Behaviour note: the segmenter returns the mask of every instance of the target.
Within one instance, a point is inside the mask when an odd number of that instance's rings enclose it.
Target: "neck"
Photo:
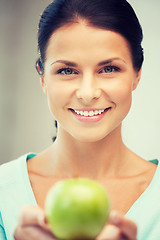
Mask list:
[[[106,138],[96,142],[80,142],[76,140],[62,132],[63,136],[57,137],[56,141],[53,145],[54,165],[57,173],[63,175],[63,177],[87,177],[96,179],[106,177],[106,175],[114,175],[118,174],[118,170],[124,165],[125,154],[126,152],[126,148],[122,141],[121,134],[121,125],[119,127],[106,137]]]

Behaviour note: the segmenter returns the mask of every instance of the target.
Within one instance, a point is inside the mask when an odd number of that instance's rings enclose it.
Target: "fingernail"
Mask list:
[[[112,223],[116,225],[120,224],[121,220],[121,215],[116,211],[112,211],[110,214],[110,219],[109,219]]]
[[[44,226],[46,223],[44,215],[39,215],[38,217],[38,221],[41,226]]]

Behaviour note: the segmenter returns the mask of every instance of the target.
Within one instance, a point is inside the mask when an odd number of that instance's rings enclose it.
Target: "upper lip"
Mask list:
[[[87,112],[91,111],[102,110],[106,110],[107,108],[111,108],[109,107],[105,108],[81,108],[83,109],[79,108],[80,109],[76,108],[69,108],[70,110],[79,111],[89,111]]]

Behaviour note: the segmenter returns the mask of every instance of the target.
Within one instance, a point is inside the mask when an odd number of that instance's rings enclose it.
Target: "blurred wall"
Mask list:
[[[0,0],[0,44],[1,48],[0,61],[1,70],[0,71],[0,121],[0,149],[1,153],[0,162],[2,163],[18,157],[18,156],[27,152],[40,152],[50,144],[52,140],[51,139],[54,134],[54,122],[48,109],[46,98],[41,90],[39,77],[35,69],[35,62],[38,58],[37,49],[37,26],[40,15],[44,8],[52,1],[46,0]]]
[[[51,1],[47,0],[0,0],[0,151],[1,155],[0,160],[0,164],[9,161],[27,152],[39,152],[51,144],[51,137],[55,134],[54,121],[48,109],[46,98],[41,89],[38,75],[35,70],[35,62],[38,56],[37,51],[37,26],[40,14]],[[160,75],[159,71],[160,37],[160,14],[160,0],[129,0],[136,11],[144,31],[144,38],[143,45],[145,53],[145,60],[143,68],[142,78],[138,88],[133,94],[133,105],[129,114],[123,124],[123,138],[126,144],[138,154],[147,159],[156,158],[160,157]]]

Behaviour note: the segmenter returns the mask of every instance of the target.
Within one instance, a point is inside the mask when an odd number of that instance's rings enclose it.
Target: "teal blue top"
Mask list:
[[[28,205],[37,205],[30,182],[27,169],[26,161],[36,155],[34,154],[27,154],[15,160],[0,166],[0,240],[14,240],[13,234],[15,227],[17,224],[17,219],[20,211],[23,206]],[[154,163],[158,165],[156,171],[152,180],[148,187],[132,206],[126,215],[128,219],[129,218],[135,221],[138,227],[138,240],[160,240],[160,165],[157,160],[153,160]]]

